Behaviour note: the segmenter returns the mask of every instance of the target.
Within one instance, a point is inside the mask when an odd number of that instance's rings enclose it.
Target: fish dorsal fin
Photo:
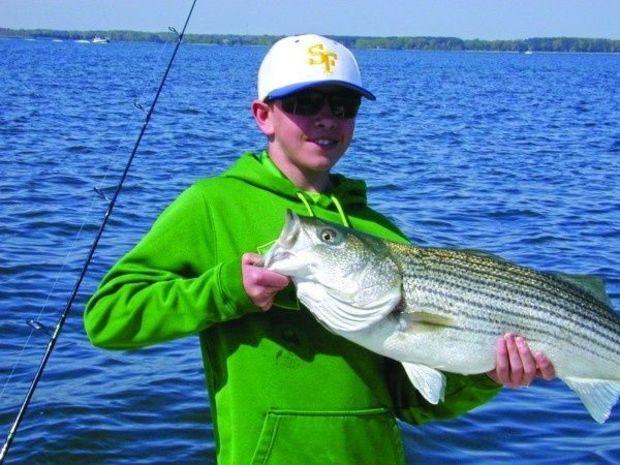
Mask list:
[[[445,375],[439,371],[425,365],[402,362],[404,369],[412,384],[428,402],[435,405],[444,400],[446,381]]]
[[[577,275],[562,273],[554,273],[555,276],[574,285],[587,292],[599,301],[612,309],[612,304],[606,292],[604,281],[599,277],[591,275]]]
[[[493,260],[510,264],[510,262],[502,257],[498,255],[477,249],[465,248],[459,248],[454,250],[484,258],[494,259]]]
[[[612,408],[617,401],[620,394],[620,381],[614,381],[595,379],[573,378],[569,377],[562,380],[572,389],[577,393],[586,408],[595,421],[602,424],[607,420],[610,415]]]

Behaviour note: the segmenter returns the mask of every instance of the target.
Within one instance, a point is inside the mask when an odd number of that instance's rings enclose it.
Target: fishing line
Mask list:
[[[49,303],[50,298],[54,293],[62,275],[68,262],[68,257],[74,253],[77,249],[77,245],[83,230],[86,225],[85,219],[80,226],[72,242],[68,247],[64,244],[59,247],[68,250],[63,259],[60,269],[56,274],[50,290],[36,317],[28,319],[26,323],[30,328],[30,332],[18,355],[15,359],[7,377],[0,391],[0,402],[3,398],[7,388],[10,384],[17,368],[21,361],[33,335],[36,332],[44,332],[48,337],[52,337],[52,332],[46,325],[41,322],[41,317],[47,308]],[[142,79],[142,84],[134,87],[140,89],[146,88],[146,84],[154,81],[155,73],[159,66],[164,53],[168,47],[168,42],[164,42],[163,46],[159,48],[159,55],[154,61],[155,65],[151,67],[149,76]],[[91,217],[96,203],[102,198],[109,203],[110,199],[106,196],[105,191],[110,188],[94,186],[94,190],[98,195],[93,197],[86,213],[86,218]],[[121,147],[125,141],[121,139],[112,151],[112,155],[107,164],[102,178],[99,182],[100,185],[105,185],[112,165],[112,160],[116,159],[116,155],[121,153]],[[146,111],[135,96],[133,106],[146,114]],[[24,87],[31,93],[36,95],[34,88],[24,81]],[[20,214],[23,216],[40,207],[34,206]],[[17,231],[7,237],[16,236],[20,232]],[[56,317],[60,317],[62,311],[59,311]],[[171,32],[175,32],[178,38],[178,33],[171,28]],[[71,172],[75,174],[76,170]]]
[[[59,335],[71,309],[83,280],[94,255],[95,251],[121,190],[149,122],[183,38],[197,0],[193,0],[192,4],[181,32],[178,36],[176,45],[151,105],[147,113],[141,129],[113,195],[109,203],[98,231],[93,241],[86,259],[66,305],[58,321],[48,342],[45,352],[24,400],[11,427],[0,453],[0,465],[3,463],[12,443],[45,368],[58,339]]]

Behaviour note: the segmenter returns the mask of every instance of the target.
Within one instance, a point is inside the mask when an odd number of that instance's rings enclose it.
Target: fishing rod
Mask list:
[[[123,171],[118,184],[105,212],[97,233],[92,243],[87,257],[67,302],[50,337],[40,364],[23,401],[0,452],[0,465],[2,465],[14,439],[20,424],[24,416],[50,357],[55,347],[59,335],[71,309],[90,264],[116,202],[150,120],[155,107],[183,38],[197,0],[193,1],[180,35],[173,27],[169,29],[177,35],[177,42],[153,100],[143,123],[137,139]]]

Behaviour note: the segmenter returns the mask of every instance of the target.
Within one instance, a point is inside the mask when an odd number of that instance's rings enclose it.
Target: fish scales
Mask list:
[[[488,277],[481,274],[478,278],[475,273],[461,273],[453,271],[446,266],[443,270],[440,266],[436,266],[436,271],[429,279],[438,284],[470,286],[479,285],[478,288],[483,286],[488,287],[489,283]],[[533,298],[542,303],[556,305],[561,301],[566,308],[579,309],[579,302],[568,297],[563,302],[554,295],[557,291],[553,288],[541,288],[533,286],[522,287],[520,289],[519,296],[524,297]],[[613,320],[608,310],[599,304],[594,312],[601,323],[613,329]],[[490,286],[495,290],[502,290],[506,292],[514,292],[515,286],[496,279],[490,282]],[[410,279],[421,278],[419,274],[413,274],[411,270],[404,271],[404,278]],[[549,290],[553,291],[551,295],[547,296]],[[496,294],[501,297],[501,293]]]
[[[591,340],[583,338],[575,331],[568,335],[561,327],[549,324],[548,320],[540,318],[524,318],[524,314],[518,315],[515,311],[509,314],[501,309],[484,304],[472,304],[477,310],[491,310],[485,314],[479,312],[462,310],[445,312],[456,317],[456,323],[448,325],[452,328],[456,328],[476,334],[484,334],[494,336],[507,332],[517,333],[526,337],[531,342],[544,342],[552,346],[561,343],[567,345],[572,344],[577,348],[587,352],[595,353]],[[596,351],[597,355],[613,361],[613,356],[608,357]],[[532,326],[531,321],[537,322],[540,326]],[[493,315],[501,315],[499,318]]]
[[[611,362],[617,361],[618,351],[611,346],[607,346],[600,341],[595,341],[583,337],[578,332],[574,331],[569,335],[564,328],[549,323],[548,320],[541,319],[526,318],[513,312],[511,315],[516,318],[510,319],[506,318],[506,312],[498,310],[503,318],[497,318],[491,311],[485,316],[474,311],[459,310],[458,312],[451,311],[447,313],[456,317],[464,317],[449,326],[451,329],[458,330],[472,334],[483,334],[495,337],[504,332],[511,332],[525,336],[531,344],[536,342],[558,347],[568,347],[572,345],[577,349],[590,353]],[[476,308],[494,309],[489,305],[479,304]],[[531,319],[541,324],[540,326],[533,326],[529,323]],[[603,353],[596,347],[608,349],[609,354]]]
[[[373,351],[401,362],[412,383],[427,401],[436,404],[442,400],[446,379],[440,370],[466,374],[483,373],[493,369],[495,362],[495,343],[502,334],[510,332],[524,336],[533,350],[544,352],[553,363],[557,374],[580,398],[590,414],[599,423],[606,421],[620,394],[620,319],[611,307],[600,281],[540,272],[481,252],[422,247],[393,243],[318,219],[300,218],[290,212],[280,236],[263,260],[266,267],[291,277],[296,286],[299,299],[327,329]]]
[[[546,327],[553,325],[577,338],[582,338],[589,342],[597,341],[618,356],[620,326],[609,310],[585,292],[553,276],[534,272],[489,258],[467,255],[459,251],[441,251],[398,246],[399,256],[395,259],[400,263],[403,274],[405,299],[412,295],[418,295],[418,300],[408,304],[423,307],[438,296],[449,296],[445,293],[448,289],[458,293],[451,296],[450,301],[443,310],[450,314],[450,306],[459,307],[459,312],[451,312],[455,316],[464,309],[457,304],[464,303],[503,318],[497,321],[504,325],[514,325],[527,317]],[[461,256],[461,264],[470,258],[479,265],[479,273],[468,273],[469,269],[463,267],[457,272],[450,265],[456,256]],[[513,275],[543,278],[539,280],[530,278],[522,284],[516,285],[510,281]],[[490,269],[499,268],[504,272],[498,276],[485,273],[485,265]],[[560,337],[561,331],[546,330],[546,334]],[[584,296],[582,306],[575,298]],[[426,294],[428,300],[422,299],[422,294]],[[511,321],[507,316],[515,316]],[[583,333],[584,328],[588,330],[587,334]],[[486,303],[493,302],[493,306]],[[442,266],[445,261],[448,265]]]
[[[447,314],[456,318],[461,317],[461,319],[479,321],[492,324],[496,335],[498,330],[511,330],[515,328],[529,337],[533,334],[540,333],[558,338],[567,342],[573,342],[575,338],[581,338],[590,343],[596,336],[601,336],[601,332],[594,329],[594,336],[587,337],[578,331],[576,324],[568,324],[562,319],[550,320],[543,311],[540,316],[531,313],[527,314],[527,304],[522,302],[523,311],[508,309],[495,305],[490,305],[484,300],[467,302],[469,309],[458,305],[461,301],[460,294],[453,294],[435,289],[429,289],[428,293],[434,296],[440,295],[452,300],[455,305],[447,304],[441,307],[431,302],[430,306],[438,312]],[[619,354],[613,345],[602,344],[605,340],[597,340],[606,348],[616,354]],[[423,308],[428,308],[429,300],[419,299],[414,305],[418,304]],[[538,323],[540,326],[531,326],[532,322]],[[488,297],[494,297],[490,293]],[[458,307],[458,311],[452,309]]]
[[[409,278],[405,274],[404,295],[416,294],[418,297],[414,304],[424,307],[428,305],[433,305],[435,309],[456,316],[461,315],[469,317],[473,317],[482,310],[486,310],[492,315],[496,315],[495,322],[516,323],[526,318],[546,326],[550,324],[549,316],[554,317],[553,324],[577,337],[584,336],[581,330],[588,321],[580,321],[581,317],[569,308],[559,309],[553,305],[543,306],[538,305],[544,298],[535,299],[530,296],[499,294],[477,287],[473,283],[460,281],[453,282],[434,276],[428,279],[417,277]],[[602,337],[618,344],[618,337],[614,334],[612,325],[608,325],[604,320],[597,320],[600,324],[589,323],[586,328],[591,331],[590,338]],[[439,296],[443,296],[451,299],[453,305],[437,306],[432,300]],[[465,313],[460,303],[466,303],[470,306],[475,306],[479,310],[474,313]],[[465,301],[465,296],[471,296],[471,300]],[[488,304],[491,300],[495,305]],[[459,311],[451,309],[458,307]],[[412,292],[407,289],[416,289]],[[448,288],[454,292],[449,293]]]
[[[460,261],[437,260],[430,262],[426,264],[447,270],[455,270],[456,275],[463,275],[458,273],[459,269],[463,274],[497,278],[502,281],[494,281],[493,285],[501,285],[504,281],[508,281],[508,285],[525,293],[529,291],[541,291],[537,294],[533,293],[535,297],[543,297],[541,293],[552,290],[551,298],[557,302],[557,290],[562,292],[562,299],[566,304],[570,302],[581,308],[585,303],[602,311],[601,315],[604,319],[609,317],[608,309],[586,292],[558,278],[521,267],[503,263],[490,258],[484,260],[477,256],[471,257],[455,250],[455,254],[446,254],[462,257]],[[473,258],[472,262],[475,266],[468,266],[467,258]],[[502,267],[495,267],[502,264]]]
[[[479,275],[485,278],[494,277],[504,280],[509,279],[513,281],[513,287],[520,287],[516,284],[528,286],[524,290],[529,288],[542,290],[550,287],[560,289],[565,293],[565,297],[580,305],[585,301],[604,310],[605,308],[588,293],[553,276],[538,272],[487,256],[474,255],[463,251],[427,248],[428,249],[412,246],[404,247],[400,244],[395,244],[393,249],[404,256],[419,257],[419,263],[429,269],[438,269],[442,271],[453,270],[458,277],[463,274],[472,275]]]

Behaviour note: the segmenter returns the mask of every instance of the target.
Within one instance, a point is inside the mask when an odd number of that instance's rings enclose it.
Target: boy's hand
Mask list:
[[[242,256],[242,275],[244,288],[251,301],[263,311],[269,310],[273,304],[274,299],[276,294],[287,286],[290,281],[289,277],[273,272],[261,267],[262,261],[262,255],[247,253]]]
[[[546,356],[541,353],[533,354],[530,350],[524,338],[509,333],[498,339],[496,347],[496,368],[492,371],[487,373],[489,377],[499,384],[512,388],[516,388],[529,385],[535,378],[541,377],[547,380],[552,380],[556,376],[554,367]]]

